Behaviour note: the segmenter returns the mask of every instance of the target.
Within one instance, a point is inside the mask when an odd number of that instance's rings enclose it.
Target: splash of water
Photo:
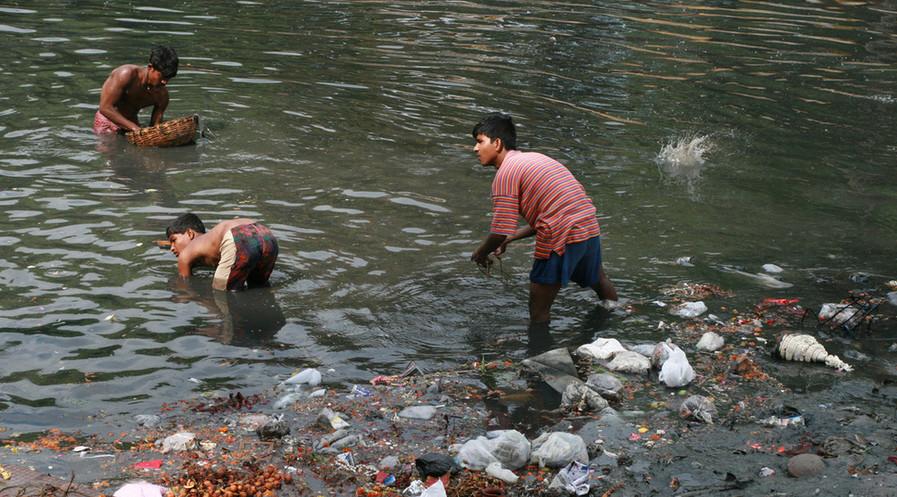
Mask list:
[[[681,137],[670,141],[662,147],[655,160],[664,170],[670,173],[674,171],[698,167],[704,164],[706,156],[714,150],[715,146],[710,140],[710,135],[696,135],[692,136]]]
[[[700,195],[697,186],[701,178],[701,174],[704,168],[705,157],[715,149],[715,145],[710,139],[710,135],[691,135],[671,140],[665,144],[655,158],[656,163],[661,174],[671,180],[685,185],[690,197],[695,200],[700,200]]]

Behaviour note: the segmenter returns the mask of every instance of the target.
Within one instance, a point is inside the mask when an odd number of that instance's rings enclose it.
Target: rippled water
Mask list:
[[[3,426],[20,431],[95,425],[91,414],[129,415],[205,390],[264,388],[301,366],[320,366],[330,381],[365,380],[375,373],[396,372],[412,359],[426,367],[447,367],[494,353],[523,357],[536,347],[526,328],[526,278],[532,254],[529,245],[512,246],[500,272],[486,278],[466,259],[488,228],[490,172],[477,164],[468,132],[486,111],[503,110],[516,116],[522,148],[541,151],[562,160],[582,181],[602,212],[606,267],[623,295],[638,302],[654,300],[662,288],[683,280],[716,283],[737,293],[734,304],[745,308],[765,296],[799,296],[809,307],[840,299],[861,280],[870,287],[897,276],[893,255],[897,239],[897,100],[897,2],[542,2],[479,4],[464,2],[371,2],[240,2],[201,6],[171,1],[142,4],[44,2],[0,5],[0,38],[7,53],[0,64],[0,413]],[[169,150],[137,150],[121,140],[99,141],[89,130],[103,80],[118,63],[145,63],[150,44],[172,44],[182,57],[167,117],[199,113],[209,133],[196,146]],[[238,215],[257,218],[274,229],[282,248],[271,290],[215,296],[206,272],[187,287],[176,284],[174,256],[155,247],[168,221],[184,211],[195,211],[209,224]],[[626,339],[650,339],[662,311],[646,305],[630,320],[596,310],[594,295],[570,287],[555,304],[552,337],[559,344],[581,343],[598,332]],[[885,329],[849,345],[879,358],[871,369],[893,374],[893,363],[878,345],[897,334]],[[766,263],[778,264],[791,289],[770,289],[751,275]],[[663,155],[664,146],[703,138],[701,155]],[[689,255],[692,267],[672,263]]]

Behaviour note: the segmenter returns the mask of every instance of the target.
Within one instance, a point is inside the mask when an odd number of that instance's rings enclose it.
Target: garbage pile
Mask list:
[[[880,474],[893,448],[893,420],[885,412],[867,414],[815,398],[804,403],[775,378],[778,371],[812,367],[812,375],[839,375],[845,385],[852,385],[851,365],[825,350],[830,341],[801,325],[808,315],[798,299],[768,298],[742,313],[727,309],[724,319],[711,312],[712,300],[730,295],[715,286],[690,284],[665,292],[664,319],[656,327],[662,341],[630,341],[609,329],[571,352],[564,346],[517,362],[509,359],[472,363],[454,371],[425,372],[412,362],[400,373],[375,375],[368,382],[347,385],[328,381],[329,372],[311,368],[285,375],[263,393],[221,392],[164,406],[159,413],[138,414],[115,440],[51,432],[35,440],[6,439],[0,457],[0,477],[28,454],[51,453],[54,466],[81,467],[95,497],[112,493],[116,497],[189,497],[394,496],[421,497],[639,494],[681,492],[712,494],[748,488],[759,494],[784,485],[780,478],[809,479],[847,474],[854,483]],[[535,429],[511,425],[494,411],[522,394],[533,393],[536,385],[546,387],[556,399]],[[111,481],[131,481],[115,490]]]

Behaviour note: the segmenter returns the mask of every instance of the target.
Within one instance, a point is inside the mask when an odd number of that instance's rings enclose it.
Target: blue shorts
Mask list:
[[[599,272],[602,262],[601,254],[600,235],[582,242],[566,245],[564,256],[552,252],[549,259],[535,259],[530,275],[530,281],[534,283],[553,285],[559,284],[564,287],[571,280],[583,287],[592,287],[598,283],[599,277]]]

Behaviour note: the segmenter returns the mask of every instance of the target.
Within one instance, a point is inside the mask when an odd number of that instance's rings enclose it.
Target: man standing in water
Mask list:
[[[156,125],[162,122],[163,114],[169,102],[169,95],[166,85],[178,73],[178,56],[172,48],[163,46],[152,47],[148,64],[144,67],[131,64],[122,65],[112,71],[102,86],[99,108],[95,115],[93,130],[96,134],[121,133],[139,130],[138,114],[141,109],[153,105],[150,125]]]
[[[617,293],[602,267],[599,226],[594,205],[582,186],[564,165],[540,153],[516,151],[516,129],[509,115],[496,113],[485,116],[473,129],[474,150],[483,166],[494,166],[497,170],[492,186],[493,218],[489,235],[470,257],[480,266],[489,266],[489,254],[502,255],[511,241],[536,235],[535,259],[530,275],[529,308],[531,323],[549,322],[551,307],[560,289],[572,280],[582,287],[591,287],[602,300],[617,300]],[[518,228],[518,214],[527,221],[528,226]]]

